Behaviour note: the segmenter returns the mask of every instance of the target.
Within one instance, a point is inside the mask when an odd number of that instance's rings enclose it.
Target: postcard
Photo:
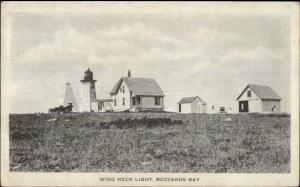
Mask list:
[[[299,186],[299,4],[289,2],[93,2],[2,2],[1,7],[1,186]]]

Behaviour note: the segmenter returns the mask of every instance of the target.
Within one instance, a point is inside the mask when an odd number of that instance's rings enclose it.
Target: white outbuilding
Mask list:
[[[236,99],[238,102],[238,111],[241,113],[247,113],[247,112],[251,113],[255,112],[264,113],[276,113],[280,112],[280,103],[281,99],[278,95],[273,89],[268,86],[262,85],[258,85],[250,84],[245,87],[245,88]]]
[[[185,97],[181,99],[178,103],[178,112],[183,113],[206,113],[206,107],[207,103],[198,96],[193,96],[195,97]]]

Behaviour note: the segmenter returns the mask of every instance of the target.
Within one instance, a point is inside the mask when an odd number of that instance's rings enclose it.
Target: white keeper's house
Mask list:
[[[119,81],[114,86],[110,93],[112,100],[112,106],[114,111],[162,111],[164,108],[164,95],[162,90],[158,84],[155,79],[149,78],[136,77],[132,77],[129,69],[127,77],[121,77]]]
[[[254,112],[265,113],[276,113],[280,112],[280,103],[281,99],[278,95],[273,89],[268,86],[262,85],[248,84],[236,99],[238,102],[238,109],[240,113],[245,113],[249,112],[250,113]]]
[[[207,103],[202,99],[198,96],[194,96],[192,97],[185,97],[181,99],[178,103],[178,112],[183,113],[206,113],[206,107]]]

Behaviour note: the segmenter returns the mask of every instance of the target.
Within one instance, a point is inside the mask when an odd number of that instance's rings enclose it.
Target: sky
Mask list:
[[[109,98],[109,92],[121,76],[126,76],[129,68],[133,77],[148,77],[155,78],[165,94],[166,111],[177,111],[177,103],[182,97],[199,96],[209,104],[219,106],[232,107],[233,111],[237,111],[237,97],[247,84],[259,84],[271,86],[282,99],[281,103],[282,111],[290,113],[290,80],[291,70],[290,28],[288,16],[280,15],[258,15],[202,14],[158,14],[78,13],[48,13],[16,13],[11,17],[10,28],[10,57],[8,82],[10,86],[10,113],[20,113],[47,112],[50,107],[57,106],[62,95],[67,81],[71,83],[77,102],[80,97],[81,80],[84,72],[89,68],[93,71],[96,82],[97,99]]]

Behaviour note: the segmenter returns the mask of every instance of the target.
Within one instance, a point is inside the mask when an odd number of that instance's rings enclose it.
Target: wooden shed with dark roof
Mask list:
[[[280,97],[271,87],[264,85],[248,84],[244,89],[239,95],[236,100],[238,101],[238,106],[239,112],[243,113],[252,112],[258,112],[271,113],[280,112],[280,103],[281,99]]]

